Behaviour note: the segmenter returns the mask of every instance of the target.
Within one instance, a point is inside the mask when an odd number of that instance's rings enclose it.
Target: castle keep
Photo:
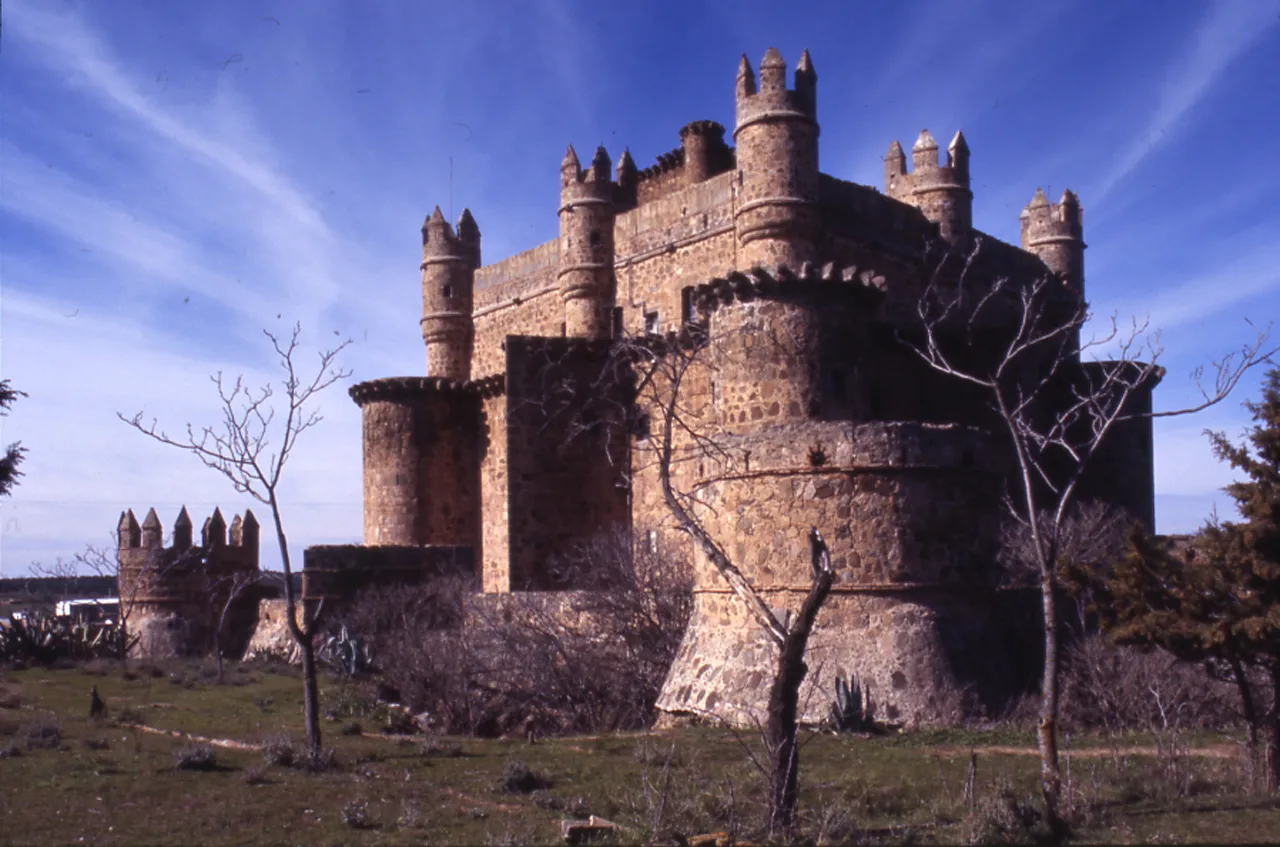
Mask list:
[[[1010,610],[1018,605],[995,561],[1001,502],[1011,465],[981,397],[926,368],[898,339],[917,331],[919,297],[941,261],[980,246],[968,270],[976,281],[1054,279],[1066,302],[1084,297],[1082,211],[1071,191],[1052,204],[1038,189],[1021,215],[1021,244],[1005,244],[973,227],[969,145],[958,131],[943,150],[926,130],[907,152],[895,141],[888,147],[882,188],[848,182],[820,171],[817,73],[806,51],[789,79],[784,58],[771,48],[757,69],[744,57],[736,72],[734,130],[704,119],[680,129],[680,146],[641,171],[625,150],[615,164],[602,147],[584,165],[571,146],[559,165],[559,239],[483,266],[480,228],[469,210],[452,226],[436,208],[422,225],[422,333],[426,349],[425,375],[371,380],[350,389],[363,418],[364,545],[308,550],[307,593],[314,598],[349,575],[471,570],[485,594],[575,589],[582,577],[559,566],[576,548],[607,532],[628,531],[634,541],[689,556],[695,568],[695,613],[658,705],[669,713],[712,714],[740,722],[761,715],[774,651],[716,571],[693,554],[689,540],[673,530],[643,425],[577,427],[548,405],[549,393],[579,394],[596,383],[614,339],[671,336],[693,323],[721,342],[688,387],[690,415],[717,434],[716,456],[674,466],[676,487],[691,494],[709,531],[777,611],[795,610],[810,584],[806,531],[816,525],[827,538],[838,577],[810,644],[805,717],[822,719],[835,675],[858,676],[884,719],[926,721],[945,713],[962,690],[990,705],[1017,685],[1018,665],[1034,664],[1035,638]],[[1136,423],[1118,432],[1083,496],[1105,498],[1151,524],[1153,507],[1150,426]]]

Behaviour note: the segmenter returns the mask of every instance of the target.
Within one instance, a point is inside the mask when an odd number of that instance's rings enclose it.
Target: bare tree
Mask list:
[[[779,651],[768,698],[766,722],[763,733],[768,756],[769,826],[770,835],[789,835],[794,829],[798,793],[799,747],[797,741],[799,692],[808,670],[804,660],[808,640],[820,609],[830,593],[834,575],[826,545],[817,526],[809,531],[812,582],[798,614],[779,617],[705,524],[705,508],[691,491],[679,488],[675,465],[700,459],[727,460],[725,445],[692,386],[698,371],[711,367],[707,353],[728,341],[697,324],[688,324],[680,334],[618,340],[614,346],[614,358],[627,367],[627,378],[634,386],[629,421],[637,414],[648,416],[647,427],[657,426],[648,439],[662,495],[676,528],[688,536],[722,577]],[[607,396],[609,392],[593,391],[592,396]]]
[[[979,238],[966,256],[949,255],[937,263],[917,304],[918,326],[898,336],[930,369],[971,386],[994,414],[993,426],[1003,432],[1016,463],[1016,480],[1005,502],[1009,512],[1025,529],[1025,553],[1034,566],[1041,596],[1044,648],[1040,723],[1038,733],[1043,797],[1050,820],[1057,825],[1061,781],[1057,748],[1060,673],[1058,596],[1066,530],[1081,484],[1103,445],[1116,428],[1128,421],[1193,414],[1224,400],[1249,370],[1266,361],[1280,348],[1268,346],[1269,329],[1261,331],[1240,349],[1192,373],[1201,401],[1183,408],[1153,412],[1141,402],[1162,376],[1160,336],[1141,321],[1125,327],[1113,318],[1103,333],[1081,343],[1081,336],[1092,316],[1080,292],[1056,277],[1043,277],[1024,284],[1004,277],[979,285],[971,272],[983,246]],[[1084,361],[1099,353],[1111,353],[1109,360]]]
[[[290,555],[282,518],[279,490],[284,468],[300,436],[323,419],[309,404],[316,395],[351,374],[337,366],[337,358],[350,341],[320,352],[314,375],[306,378],[297,372],[301,327],[297,323],[286,340],[264,329],[283,372],[281,404],[271,384],[255,389],[245,385],[242,375],[231,382],[220,372],[211,377],[221,401],[222,420],[218,424],[200,427],[188,423],[184,436],[170,437],[153,419],[148,423],[141,412],[130,418],[118,413],[121,420],[155,441],[193,454],[206,466],[226,476],[238,493],[247,494],[270,508],[283,567],[287,626],[301,653],[304,684],[304,713],[308,745],[313,759],[321,754],[317,676],[314,640],[324,601],[313,609],[300,609],[293,582]]]
[[[233,612],[240,604],[246,593],[259,584],[261,574],[256,572],[237,571],[220,578],[209,580],[207,595],[215,605],[216,617],[213,621],[211,634],[217,669],[217,681],[220,685],[224,680],[225,641],[227,634],[227,624],[233,616]]]

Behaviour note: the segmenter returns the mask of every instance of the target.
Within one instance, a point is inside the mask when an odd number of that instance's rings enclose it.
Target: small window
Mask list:
[[[442,293],[444,297],[449,298],[453,296],[453,286],[450,284],[445,284],[442,289]]]
[[[655,555],[658,551],[658,534],[656,530],[649,529],[647,532],[646,542],[647,541],[648,552]]]
[[[601,241],[601,235],[599,231],[591,231],[589,235],[589,244],[594,247],[599,245]]]
[[[644,313],[644,330],[646,334],[658,334],[660,330],[659,313],[656,311]]]
[[[623,309],[620,307],[614,307],[612,314],[612,336],[615,338],[621,338],[624,334],[624,320]]]
[[[697,312],[694,303],[692,288],[684,288],[681,293],[682,324],[688,325],[697,323]]]

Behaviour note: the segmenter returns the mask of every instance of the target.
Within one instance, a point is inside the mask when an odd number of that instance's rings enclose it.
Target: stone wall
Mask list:
[[[308,604],[324,600],[330,605],[349,599],[366,587],[381,585],[411,585],[434,579],[457,578],[478,585],[475,553],[471,546],[397,546],[317,545],[304,549],[303,598]]]
[[[605,345],[569,339],[533,339],[515,336],[507,338],[508,531],[510,535],[510,586],[514,591],[573,587],[557,569],[557,561],[573,554],[581,544],[630,522],[626,475],[630,465],[628,435],[619,416],[623,408],[616,386],[601,378]]]

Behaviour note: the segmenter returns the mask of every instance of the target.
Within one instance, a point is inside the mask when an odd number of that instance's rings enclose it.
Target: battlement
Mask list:
[[[1037,188],[1032,200],[1020,214],[1022,248],[1028,250],[1050,243],[1083,241],[1082,212],[1078,198],[1071,190],[1065,190],[1059,203],[1050,203],[1041,189]]]
[[[122,512],[117,529],[118,550],[122,551],[163,548],[163,526],[154,508],[151,508],[140,526],[132,509]],[[255,560],[259,541],[259,523],[250,509],[242,516],[236,514],[230,527],[229,546],[236,548],[252,548]],[[228,545],[228,527],[219,509],[215,508],[214,513],[203,523],[201,547],[207,551]],[[184,505],[174,522],[171,547],[166,549],[182,552],[191,548],[193,523]]]
[[[816,86],[817,76],[807,49],[803,53],[795,71],[793,88],[788,89],[786,63],[776,48],[769,47],[760,65],[758,81],[745,54],[741,57],[736,84],[736,116],[735,139],[744,128],[755,123],[776,121],[782,119],[800,120],[816,124]]]
[[[472,267],[480,267],[480,232],[477,224],[469,209],[464,209],[459,218],[456,231],[443,216],[437,204],[422,226],[423,266],[434,263],[463,261]]]
[[[562,193],[568,192],[572,194],[600,194],[611,195],[615,185],[610,176],[612,165],[609,155],[603,146],[598,146],[587,168],[583,169],[571,143],[567,148],[565,156],[561,164],[561,183]],[[594,187],[594,191],[573,191],[574,185]]]
[[[200,546],[193,546],[191,518],[184,505],[174,523],[171,547],[163,546],[163,526],[155,510],[150,509],[140,526],[131,508],[122,512],[117,529],[120,592],[135,602],[155,606],[207,603],[211,582],[238,572],[258,573],[260,525],[250,509],[234,517],[229,528],[219,508],[203,523]]]

